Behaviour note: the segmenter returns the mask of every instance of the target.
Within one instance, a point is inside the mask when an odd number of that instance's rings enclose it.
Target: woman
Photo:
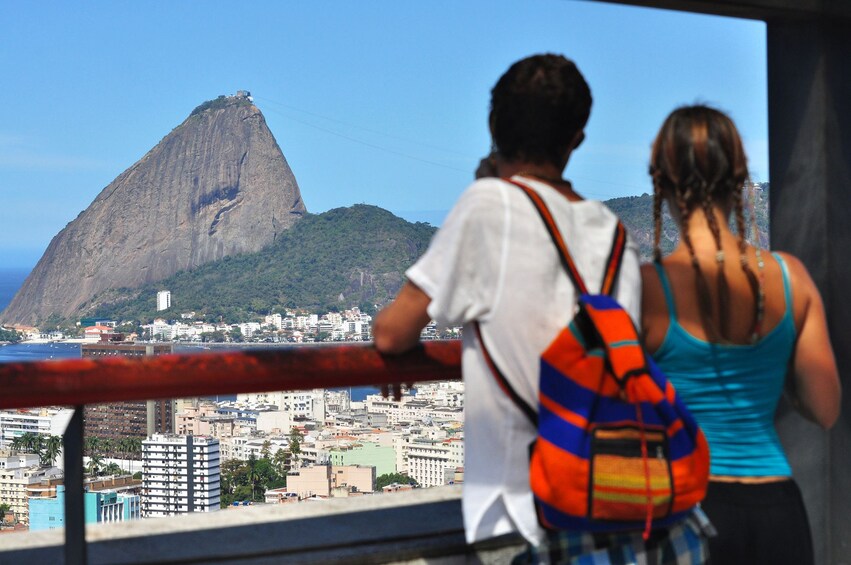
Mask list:
[[[801,413],[827,430],[837,421],[840,403],[840,386],[820,295],[802,262],[787,253],[765,253],[745,243],[743,188],[747,178],[746,159],[738,132],[729,117],[707,106],[678,108],[666,119],[653,145],[650,169],[654,185],[655,263],[643,266],[643,330],[647,346],[705,432],[711,451],[710,487],[703,507],[719,534],[710,541],[710,559],[719,564],[752,563],[813,563],[813,552],[806,512],[772,421],[790,367],[789,388]],[[680,229],[681,242],[662,260],[660,250],[662,202],[666,202]],[[727,224],[731,214],[735,217],[736,233]]]
[[[578,298],[543,222],[527,196],[513,182],[529,186],[546,203],[573,256],[581,275],[591,288],[600,289],[618,219],[602,203],[583,199],[562,175],[574,150],[581,144],[592,101],[590,89],[574,63],[559,55],[532,55],[512,65],[493,88],[489,123],[496,154],[481,164],[477,180],[461,196],[424,255],[406,272],[408,279],[396,299],[379,314],[372,328],[376,348],[386,354],[400,353],[417,345],[421,330],[432,318],[442,325],[464,324],[462,369],[465,383],[465,480],[462,503],[467,542],[472,543],[513,532],[520,532],[533,546],[524,558],[532,562],[567,563],[581,554],[594,563],[702,563],[706,544],[699,526],[692,518],[654,533],[645,544],[640,531],[613,535],[584,532],[546,532],[539,527],[529,483],[529,444],[536,438],[536,428],[495,379],[474,329],[478,326],[496,365],[501,368],[512,392],[530,406],[537,406],[540,354],[571,318]],[[639,264],[634,244],[628,245],[613,294],[636,320],[641,299]]]

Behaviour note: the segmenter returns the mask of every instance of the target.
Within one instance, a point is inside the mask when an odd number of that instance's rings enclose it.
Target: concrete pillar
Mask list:
[[[778,416],[782,439],[805,496],[814,535],[817,563],[851,563],[851,454],[851,76],[846,69],[851,57],[851,21],[841,18],[816,18],[797,21],[767,21],[767,35],[771,195],[771,247],[793,253],[807,265],[824,297],[833,344],[845,392],[841,418],[831,433],[826,433],[785,409]]]

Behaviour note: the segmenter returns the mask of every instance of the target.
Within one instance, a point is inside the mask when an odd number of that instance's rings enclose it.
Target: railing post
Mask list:
[[[64,469],[65,496],[64,507],[65,515],[64,519],[65,533],[65,565],[85,565],[87,561],[85,531],[83,455],[83,406],[76,406],[74,412],[63,437]]]

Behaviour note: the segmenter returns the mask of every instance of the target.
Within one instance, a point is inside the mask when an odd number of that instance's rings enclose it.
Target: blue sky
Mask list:
[[[37,3],[0,1],[0,158],[0,227],[0,267],[33,267],[52,237],[83,210],[107,184],[146,153],[201,102],[240,89],[250,89],[295,174],[309,212],[319,212],[356,203],[376,204],[409,219],[438,223],[470,180],[479,158],[490,149],[486,123],[490,87],[513,61],[537,52],[560,52],[575,60],[591,85],[594,102],[586,140],[569,165],[567,176],[585,197],[601,199],[650,192],[646,171],[650,141],[667,113],[680,103],[711,102],[731,114],[745,137],[754,179],[767,180],[767,116],[764,23],[573,0],[302,2],[123,2]]]

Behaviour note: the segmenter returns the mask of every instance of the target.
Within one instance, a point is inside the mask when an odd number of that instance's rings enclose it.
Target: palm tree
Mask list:
[[[110,475],[121,475],[126,473],[117,463],[111,462],[103,469],[103,474]]]
[[[101,438],[94,436],[87,436],[84,441],[85,451],[87,455],[92,456],[100,450],[101,446]]]
[[[52,435],[47,437],[44,442],[44,446],[40,455],[42,465],[47,466],[52,466],[58,456],[62,451],[63,441],[61,436]]]
[[[277,472],[280,476],[285,477],[287,472],[287,454],[283,448],[279,448],[275,453],[273,461],[275,468]]]
[[[95,476],[99,474],[101,467],[103,463],[103,459],[100,455],[96,454],[92,454],[86,468],[88,473]]]
[[[115,439],[104,437],[100,439],[100,453],[105,456],[112,457],[115,444]]]
[[[302,434],[296,427],[292,427],[289,439],[289,447],[292,460],[292,466],[299,467],[298,462],[300,458],[301,449],[300,448],[303,438]]]
[[[142,438],[138,437],[130,437],[126,438],[127,443],[126,450],[127,458],[137,459],[141,459],[142,443]],[[128,456],[132,455],[132,457]]]
[[[32,432],[26,432],[20,436],[22,447],[26,451],[36,453],[41,445],[41,436]]]
[[[256,501],[257,489],[260,479],[260,475],[257,468],[257,459],[253,452],[252,452],[246,462],[247,466],[247,476],[248,482],[251,487],[252,494],[251,499]]]
[[[11,449],[15,451],[21,451],[24,449],[24,445],[25,439],[23,435],[17,436],[12,439],[10,446]]]

